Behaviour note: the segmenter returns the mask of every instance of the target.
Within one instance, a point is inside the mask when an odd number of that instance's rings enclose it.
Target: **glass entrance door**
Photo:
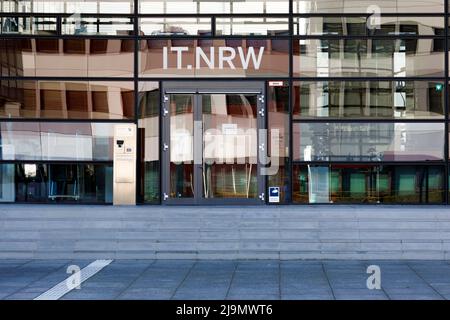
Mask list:
[[[194,155],[194,98],[194,94],[171,94],[169,97],[169,108],[170,136],[169,145],[165,144],[163,147],[163,152],[168,152],[170,156],[169,175],[170,183],[169,181],[170,190],[169,195],[171,198],[186,199],[194,198],[197,187],[194,180],[195,176]]]
[[[165,89],[163,109],[163,141],[162,145],[163,161],[163,203],[172,204],[193,204],[210,203],[221,204],[234,203],[239,204],[243,203],[254,204],[263,203],[264,178],[259,173],[259,150],[263,150],[264,142],[259,139],[259,129],[264,129],[264,109],[263,88],[220,91],[216,89],[202,89],[180,90]]]

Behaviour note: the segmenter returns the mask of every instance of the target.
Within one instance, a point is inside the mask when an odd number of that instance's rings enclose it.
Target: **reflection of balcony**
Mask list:
[[[294,124],[293,131],[294,135],[294,160],[311,161],[306,159],[310,158],[314,161],[346,161],[350,162],[367,161],[435,161],[444,159],[444,150],[442,142],[444,138],[444,123],[419,123],[334,123]]]
[[[13,123],[1,123],[1,130],[2,144],[14,146],[13,148],[2,148],[1,153],[1,159],[16,160],[75,160],[79,161],[112,160],[112,143],[113,125],[105,123],[48,123],[26,122],[15,122]]]
[[[294,40],[294,55],[293,59],[295,75],[300,76],[325,77],[333,76],[360,77],[402,77],[411,76],[442,77],[444,73],[443,39],[400,39],[372,40],[355,39],[347,40],[325,40],[313,39],[311,40]]]
[[[361,12],[365,13],[368,7],[373,4],[377,5],[383,13],[435,13],[444,12],[444,2],[440,0],[399,0],[377,1],[345,0],[323,0],[317,1],[294,0],[293,3],[293,9],[294,13],[348,13]],[[314,4],[310,6],[303,5],[307,2]]]
[[[2,82],[1,87],[3,94],[0,94],[0,117],[11,118],[56,118],[79,119],[121,119],[134,117],[134,86],[132,82],[112,82],[93,81],[89,82],[81,81],[60,82],[44,81],[20,80],[16,81]]]
[[[13,60],[1,61],[8,66],[8,70],[3,70],[3,74],[6,76],[20,69],[23,76],[75,76],[84,77],[88,76],[103,77],[133,77],[134,49],[134,41],[126,39],[113,39],[109,40],[97,39],[70,39],[66,40],[58,39],[10,39],[1,41],[10,43],[1,45],[11,56],[17,58]],[[4,59],[8,59],[8,55],[4,55]]]

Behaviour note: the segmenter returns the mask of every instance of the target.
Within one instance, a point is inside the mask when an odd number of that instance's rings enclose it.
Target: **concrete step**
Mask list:
[[[450,208],[445,206],[278,206],[252,207],[174,207],[152,206],[123,207],[101,206],[0,205],[0,258],[29,259],[51,258],[60,259],[84,258],[89,259],[111,258],[115,259],[154,258],[189,259],[446,259],[450,257]]]

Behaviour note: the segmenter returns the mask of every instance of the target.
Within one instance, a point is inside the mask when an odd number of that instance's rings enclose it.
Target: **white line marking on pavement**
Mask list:
[[[96,260],[79,271],[73,274],[50,289],[37,297],[33,300],[57,300],[74,289],[75,287],[68,286],[68,283],[73,283],[74,280],[79,280],[79,285],[100,271],[105,267],[110,264],[113,260]]]

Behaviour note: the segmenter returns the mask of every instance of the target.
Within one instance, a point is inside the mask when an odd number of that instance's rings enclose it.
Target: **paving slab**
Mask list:
[[[62,296],[62,300],[106,299],[197,300],[243,300],[332,300],[375,300],[384,299],[409,300],[450,299],[450,263],[446,261],[408,261],[332,260],[320,261],[298,260],[294,261],[260,260],[116,260],[81,284],[81,289],[75,289]],[[26,300],[33,299],[70,276],[67,272],[67,266],[76,265],[83,268],[94,260],[49,260],[0,260],[0,299],[11,300]],[[379,265],[381,269],[381,290],[369,290],[366,286],[367,275],[366,267],[372,264]]]

